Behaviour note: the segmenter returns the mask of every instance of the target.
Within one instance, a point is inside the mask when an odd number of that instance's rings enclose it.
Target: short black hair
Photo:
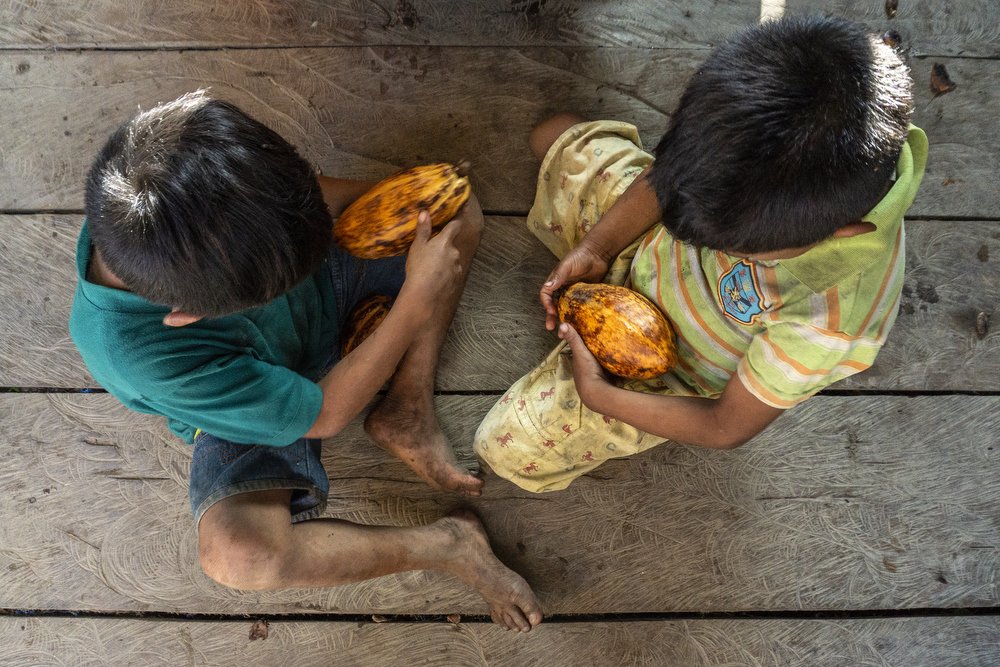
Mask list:
[[[286,140],[230,103],[209,98],[202,90],[139,113],[112,133],[91,167],[86,181],[85,212],[92,241],[110,270],[132,291],[150,301],[206,317],[225,315],[261,305],[294,287],[319,267],[332,243],[331,222],[314,170]]]
[[[859,24],[830,16],[784,17],[754,25],[718,46],[690,80],[667,130],[655,149],[655,161],[647,178],[664,212],[663,224],[676,238],[695,245],[739,253],[766,252],[809,245],[830,236],[836,229],[859,219],[877,203],[889,181],[907,134],[913,104],[909,71],[897,53]]]

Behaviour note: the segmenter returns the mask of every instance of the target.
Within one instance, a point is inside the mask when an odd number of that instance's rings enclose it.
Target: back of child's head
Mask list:
[[[695,245],[739,253],[767,252],[810,245],[830,236],[836,229],[860,219],[878,202],[890,180],[907,133],[912,106],[910,73],[895,51],[859,25],[836,17],[783,18],[755,25],[718,46],[690,80],[668,130],[659,143],[649,179],[664,210],[663,223],[675,237]]]
[[[292,288],[316,269],[326,255],[331,242],[331,220],[313,170],[287,141],[231,104],[211,99],[201,90],[139,113],[115,131],[101,150],[87,177],[85,211],[92,240],[109,269],[133,292],[153,302],[203,316],[224,315],[263,304]]]

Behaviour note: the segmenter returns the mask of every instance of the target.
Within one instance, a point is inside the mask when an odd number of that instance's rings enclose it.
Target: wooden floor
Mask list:
[[[135,109],[205,85],[270,124],[328,174],[376,179],[404,165],[471,158],[474,186],[489,214],[486,236],[445,351],[436,398],[446,431],[464,458],[477,423],[507,385],[535,364],[554,341],[543,331],[535,294],[553,259],[523,228],[536,169],[525,148],[530,126],[559,108],[635,122],[648,146],[658,139],[688,77],[720,38],[759,18],[759,1],[378,0],[0,0],[0,638],[1,665],[838,665],[1000,665],[1000,166],[1000,4],[992,0],[899,0],[896,18],[886,19],[884,0],[785,0],[786,11],[826,9],[902,35],[916,81],[916,118],[930,138],[930,166],[907,225],[907,277],[900,317],[875,367],[791,411],[746,447],[728,453],[672,445],[604,465],[563,492],[536,497],[490,475],[485,496],[474,502],[502,558],[535,586],[549,619],[529,636],[511,636],[488,624],[479,597],[446,575],[411,573],[333,589],[237,594],[201,574],[186,497],[189,448],[171,437],[161,420],[129,413],[96,386],[69,341],[66,325],[74,284],[73,251],[81,220],[83,174],[106,135]],[[404,466],[373,447],[356,424],[324,447],[331,482],[330,515],[367,523],[414,525],[436,519],[461,501],[426,488]],[[958,88],[936,98],[929,87],[931,67],[944,64]]]

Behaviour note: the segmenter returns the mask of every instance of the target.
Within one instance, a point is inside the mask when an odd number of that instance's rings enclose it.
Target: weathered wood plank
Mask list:
[[[898,3],[894,18],[888,18],[885,10],[886,0],[785,0],[786,13],[819,12],[841,16],[862,22],[877,31],[895,30],[903,37],[902,46],[915,55],[994,57],[1000,56],[1000,3],[980,0],[905,0]]]
[[[925,608],[1000,605],[995,575],[1000,563],[1000,517],[994,503],[1000,488],[1000,396],[936,396],[915,398],[819,397],[785,415],[748,446],[730,453],[667,445],[629,459],[609,462],[565,491],[536,497],[490,475],[484,496],[471,504],[481,513],[500,556],[533,584],[548,614],[676,611]],[[0,608],[265,614],[286,612],[483,613],[475,594],[444,575],[410,573],[338,588],[238,594],[211,583],[199,570],[185,484],[190,458],[185,446],[170,438],[159,420],[128,413],[106,395],[0,394]],[[325,448],[324,461],[332,476],[330,514],[368,524],[411,525],[431,521],[463,501],[431,491],[401,464],[370,445],[356,423]],[[465,451],[492,397],[439,397],[437,406],[448,437]]]
[[[759,17],[759,1],[731,0],[708,7],[672,0],[652,5],[634,0],[611,5],[563,0],[495,2],[484,0],[467,1],[371,3],[358,0],[278,2],[235,2],[222,6],[205,3],[159,3],[143,0],[122,3],[100,0],[84,7],[46,0],[28,5],[7,0],[0,4],[0,48],[130,48],[286,46],[357,46],[381,44],[499,46],[558,46],[563,45],[704,48]],[[884,3],[870,0],[788,0],[785,13],[826,12],[862,21],[877,30],[896,29],[917,55],[1000,56],[1000,12],[995,5],[974,0],[916,0],[900,4],[894,19],[886,17]]]
[[[46,0],[29,4],[5,0],[0,3],[0,48],[197,48],[265,46],[465,45],[472,46],[623,46],[649,48],[706,48],[758,18],[760,3],[755,0],[732,0],[707,6],[675,0],[653,3],[630,0],[613,4],[570,2],[566,0],[528,1],[454,0],[374,3],[359,0],[276,2],[191,3],[99,0],[84,5]],[[863,21],[875,30],[896,29],[915,55],[997,57],[1000,53],[1000,6],[979,0],[911,0],[900,4],[894,19],[886,18],[883,1],[869,0],[787,0],[785,13],[824,12]]]
[[[608,48],[594,49],[378,47],[367,48],[161,52],[8,53],[0,57],[0,112],[6,120],[0,127],[0,178],[4,183],[0,209],[26,211],[81,208],[83,175],[104,138],[140,104],[147,106],[199,87],[211,86],[216,95],[233,101],[280,132],[326,173],[369,178],[385,176],[397,167],[440,159],[471,158],[473,184],[486,210],[526,213],[532,199],[537,166],[524,149],[530,127],[555,110],[570,109],[589,117],[616,117],[636,123],[649,146],[658,139],[685,83],[706,52],[694,50]],[[911,213],[923,216],[994,217],[1000,205],[995,175],[1000,169],[1000,146],[992,113],[1000,103],[1000,60],[943,59],[959,88],[934,100],[927,84],[932,62],[918,59],[912,65],[917,84],[916,123],[927,129],[932,146],[929,174]]]
[[[147,667],[184,665],[254,665],[258,667],[325,664],[374,666],[409,664],[467,667],[477,666],[556,667],[635,665],[694,667],[716,665],[851,667],[882,665],[905,667],[937,666],[992,667],[1000,660],[1000,621],[995,617],[928,618],[841,620],[718,620],[554,623],[541,625],[528,635],[515,636],[483,623],[446,624],[313,622],[271,621],[266,640],[250,641],[251,622],[217,622],[3,617],[0,625],[5,641],[0,647],[0,661],[7,665],[73,664],[91,666],[133,664]]]
[[[907,223],[907,281],[901,312],[886,346],[872,369],[839,384],[836,388],[924,390],[1000,390],[1000,311],[995,286],[1000,270],[1000,223],[918,221]],[[556,339],[543,329],[536,292],[555,260],[527,231],[521,218],[490,216],[463,301],[445,347],[438,375],[438,388],[445,391],[503,391],[544,356]],[[96,387],[65,331],[76,277],[73,255],[80,216],[33,216],[0,216],[0,386],[31,387]],[[978,313],[984,313],[992,323],[981,337],[976,330]]]
[[[560,0],[442,0],[383,1],[341,0],[326,2],[314,0],[237,0],[228,3],[139,0],[96,0],[84,5],[47,0],[26,3],[4,0],[0,4],[0,45],[4,48],[76,48],[99,47],[123,48],[287,46],[359,46],[380,44],[498,46],[550,46],[563,45],[703,48],[758,17],[759,3],[755,0],[724,0],[708,6],[675,0],[653,3],[631,0],[613,3]]]

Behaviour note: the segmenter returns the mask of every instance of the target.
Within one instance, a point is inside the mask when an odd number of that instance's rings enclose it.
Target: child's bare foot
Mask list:
[[[400,459],[433,487],[442,490],[456,491],[471,496],[480,496],[484,482],[458,465],[454,452],[441,431],[429,400],[426,406],[395,400],[390,393],[375,407],[365,420],[365,430],[377,445]]]
[[[538,600],[525,580],[519,575],[502,564],[493,553],[482,525],[477,516],[468,510],[459,510],[433,524],[449,531],[455,541],[455,546],[444,566],[447,571],[453,573],[479,592],[489,605],[491,618],[504,628],[527,632],[542,621],[542,612]]]

